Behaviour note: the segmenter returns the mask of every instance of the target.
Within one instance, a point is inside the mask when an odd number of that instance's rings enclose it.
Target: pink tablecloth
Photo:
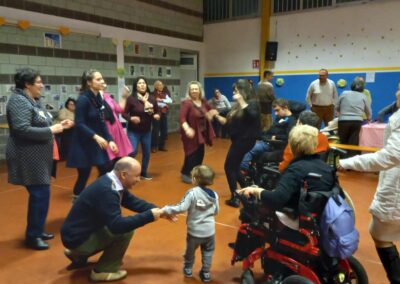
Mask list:
[[[383,140],[384,134],[384,130],[386,126],[386,124],[382,123],[371,123],[369,124],[363,125],[360,133],[359,144],[361,146],[375,147],[379,148],[383,148],[384,141]]]

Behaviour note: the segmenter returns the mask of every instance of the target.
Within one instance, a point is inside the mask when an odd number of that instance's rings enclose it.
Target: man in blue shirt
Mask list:
[[[103,253],[91,272],[90,277],[92,281],[113,281],[124,278],[127,274],[126,270],[120,270],[121,263],[134,232],[138,228],[163,217],[170,219],[175,217],[164,216],[163,211],[154,205],[135,196],[128,191],[140,180],[141,167],[138,161],[130,157],[124,157],[117,162],[112,171],[100,177],[90,185],[81,193],[71,209],[61,229],[61,238],[65,248],[65,254],[72,262],[72,267],[80,267],[85,265],[89,257],[101,251]],[[123,217],[121,213],[121,206],[139,214]]]

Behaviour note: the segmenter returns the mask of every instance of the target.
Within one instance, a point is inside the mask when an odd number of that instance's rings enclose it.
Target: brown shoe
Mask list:
[[[119,280],[125,278],[127,275],[127,271],[125,270],[120,270],[116,272],[96,272],[93,270],[92,269],[90,277],[91,281],[96,282],[106,282]]]

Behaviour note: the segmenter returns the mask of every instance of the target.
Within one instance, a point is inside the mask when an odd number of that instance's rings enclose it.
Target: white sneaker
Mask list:
[[[91,281],[98,282],[103,282],[114,281],[122,279],[126,277],[127,275],[127,271],[125,270],[120,270],[116,272],[96,272],[93,270],[92,269],[90,277]]]

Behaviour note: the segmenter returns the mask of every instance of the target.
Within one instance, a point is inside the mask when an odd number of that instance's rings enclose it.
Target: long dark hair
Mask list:
[[[236,88],[246,102],[250,102],[248,101],[253,100],[256,98],[255,91],[253,87],[247,79],[239,79],[231,86],[234,91]],[[229,120],[234,116],[238,117],[242,116],[243,112],[243,111],[238,103],[235,103],[231,110],[228,114],[228,120]]]
[[[90,69],[85,71],[84,71],[81,78],[81,84],[80,93],[82,93],[84,91],[89,89],[88,82],[93,80],[93,74],[97,72],[101,73],[98,70],[94,69]]]
[[[150,95],[149,83],[148,85],[147,79],[143,76],[139,76],[136,78],[135,79],[133,83],[132,90],[132,96],[136,98],[137,98],[137,85],[139,80],[142,79],[145,81],[146,85],[146,93],[147,91]]]

